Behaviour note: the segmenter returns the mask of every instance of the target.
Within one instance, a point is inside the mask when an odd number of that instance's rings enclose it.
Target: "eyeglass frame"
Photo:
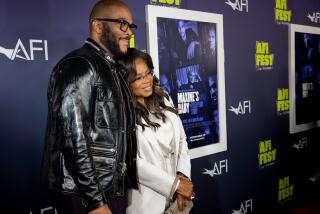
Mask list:
[[[147,72],[142,76],[135,77],[131,82],[130,80],[130,84],[141,81],[150,76],[153,77],[154,77],[154,71],[153,69],[149,69],[149,71]]]
[[[128,28],[132,29],[136,29],[139,27],[136,24],[132,23],[131,24],[127,21],[123,19],[118,19],[102,18],[95,18],[91,20],[94,21],[94,20],[101,21],[106,21],[110,22],[119,23],[120,25],[120,30],[124,32],[127,32]],[[124,31],[123,26],[126,26],[126,28]]]

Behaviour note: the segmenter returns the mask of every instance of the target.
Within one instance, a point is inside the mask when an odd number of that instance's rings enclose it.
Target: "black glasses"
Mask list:
[[[132,29],[136,29],[138,26],[135,24],[131,23],[131,24],[125,20],[123,19],[117,19],[101,18],[97,18],[92,20],[105,21],[106,21],[118,23],[120,24],[120,30],[124,32],[125,32],[129,29],[128,28]]]
[[[149,71],[144,74],[145,75],[139,76],[137,76],[129,83],[140,82],[144,79],[152,76],[153,78],[154,74],[154,71],[153,70],[149,70]]]

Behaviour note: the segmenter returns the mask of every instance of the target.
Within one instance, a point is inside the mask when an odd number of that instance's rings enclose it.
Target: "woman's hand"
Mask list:
[[[194,191],[191,197],[192,198],[186,198],[183,196],[179,194],[176,195],[176,198],[179,211],[183,211],[186,206],[187,206],[186,204],[186,200],[192,200],[195,196],[195,194]]]
[[[179,211],[183,211],[183,210],[185,206],[185,202],[186,198],[183,196],[179,194],[178,193],[176,198]]]
[[[183,196],[188,199],[192,199],[190,198],[194,195],[193,190],[193,185],[191,181],[188,178],[181,176],[179,177],[180,181],[179,185],[176,191],[178,194],[179,196],[179,194]]]
[[[179,180],[180,182],[178,187],[176,191],[176,198],[179,211],[183,211],[183,210],[186,205],[186,200],[192,200],[195,196],[195,194],[193,190],[193,185],[189,178],[182,174],[183,173],[178,173]]]

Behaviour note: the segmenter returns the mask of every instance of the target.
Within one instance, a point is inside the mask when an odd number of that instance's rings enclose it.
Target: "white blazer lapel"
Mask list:
[[[179,152],[180,146],[179,141],[180,143],[180,135],[179,122],[177,117],[178,116],[173,113],[169,111],[166,111],[165,114],[168,120],[169,119],[171,122],[173,127],[174,135],[175,154],[176,160],[175,160],[177,163],[177,159]]]
[[[179,116],[174,113],[169,111],[165,111],[165,116],[166,114],[167,118],[171,120],[173,126],[174,134],[175,152],[176,161],[179,153],[180,145],[180,135],[181,135],[180,131]],[[170,96],[169,99],[169,100],[165,98],[164,100],[166,105],[168,105],[172,107],[174,107],[174,106],[173,102]]]
[[[174,135],[174,149],[175,163],[177,163],[178,159],[177,160],[180,148],[180,134],[181,136],[180,130],[180,126],[178,118],[178,116],[173,113],[169,111],[165,111],[165,114],[168,120],[169,119],[171,122],[173,127]],[[138,137],[143,137],[151,144],[152,148],[154,148],[161,154],[163,154],[163,152],[158,142],[154,131],[149,127],[145,127],[145,130],[143,131],[141,126],[138,126],[138,133],[139,131]]]
[[[143,131],[141,126],[138,126],[138,137],[144,137],[149,143],[151,147],[156,149],[161,155],[162,153],[162,151],[157,141],[156,135],[155,134],[151,127],[145,127],[144,131]]]

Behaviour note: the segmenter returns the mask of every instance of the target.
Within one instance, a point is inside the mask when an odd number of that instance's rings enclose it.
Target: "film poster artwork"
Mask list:
[[[172,98],[176,107],[177,107],[186,133],[189,149],[191,149],[219,142],[219,127],[217,69],[216,23],[212,23],[157,17],[159,68],[160,82]]]
[[[320,35],[318,34],[295,32],[295,67],[296,101],[296,125],[314,122],[320,119]]]

